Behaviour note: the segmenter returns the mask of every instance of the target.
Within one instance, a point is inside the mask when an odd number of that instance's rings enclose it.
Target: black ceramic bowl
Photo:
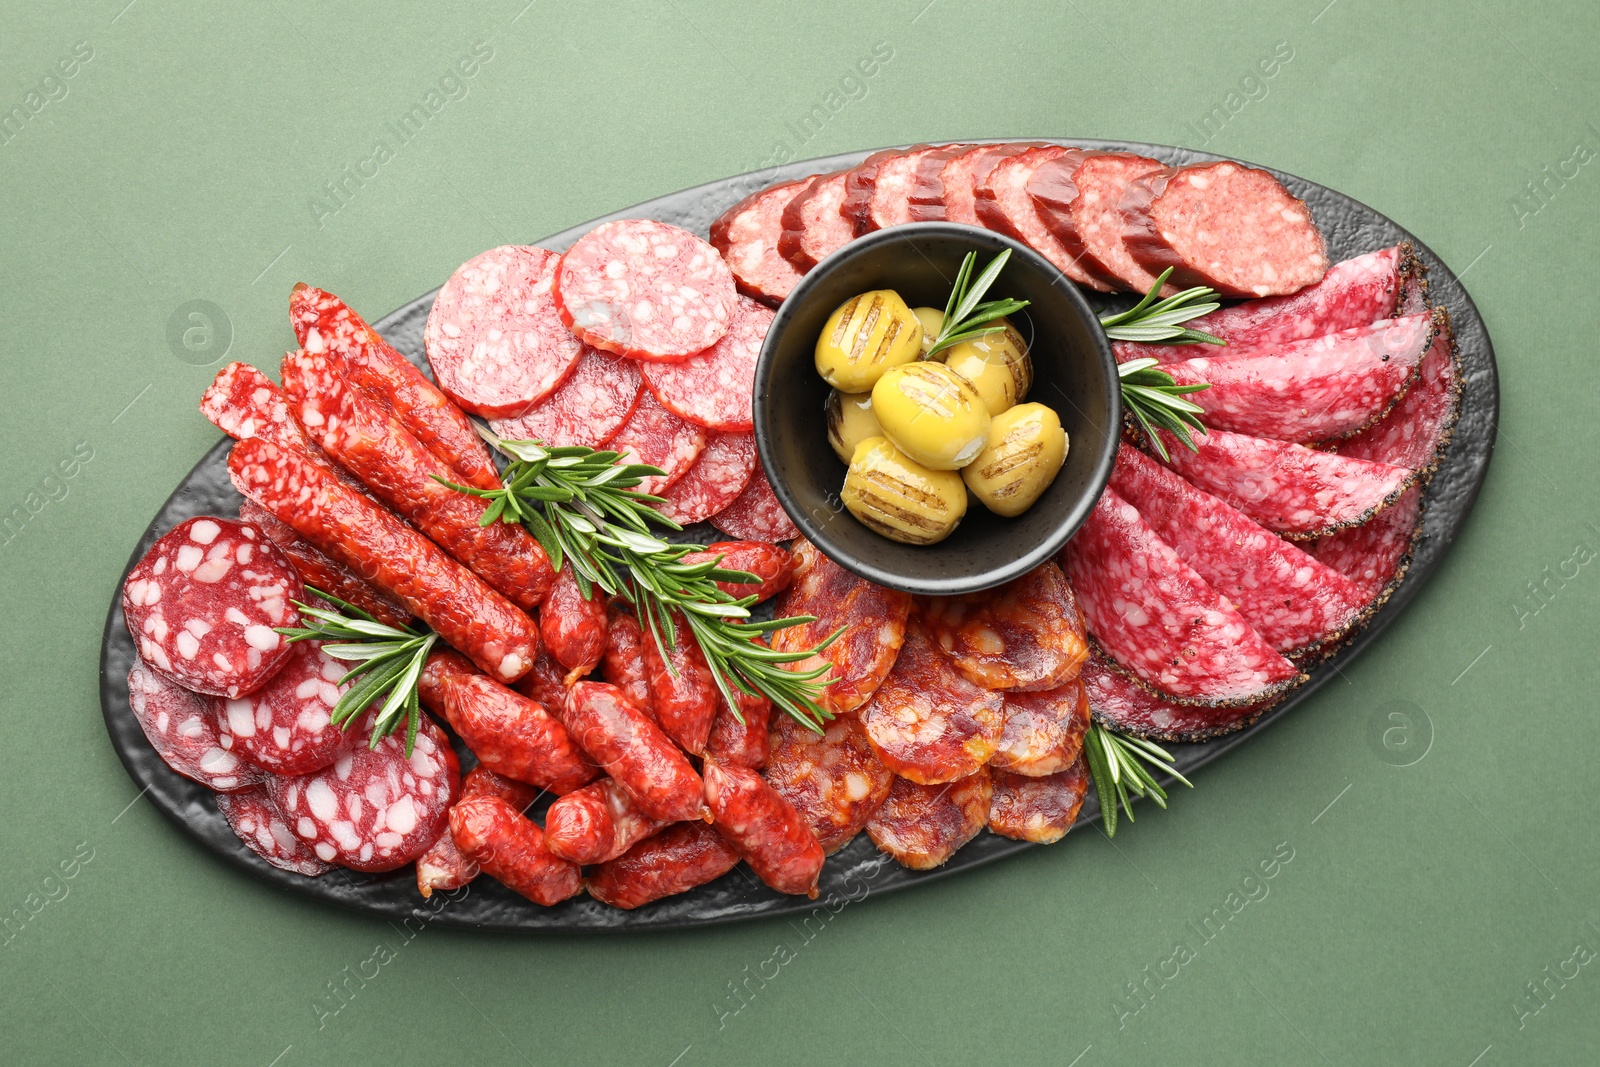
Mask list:
[[[879,231],[853,241],[814,268],[783,303],[765,340],[756,374],[754,419],[760,455],[780,502],[805,536],[837,563],[872,582],[914,593],[949,595],[990,588],[1026,573],[1055,554],[1085,520],[1109,480],[1122,420],[1116,364],[1098,319],[1076,286],[1029,248],[1000,234],[955,223],[913,223]],[[828,445],[824,407],[829,388],[814,368],[814,346],[828,316],[858,292],[884,288],[896,290],[910,306],[944,306],[964,255],[976,250],[979,270],[1004,248],[1013,254],[984,299],[1017,298],[1031,304],[1011,320],[1029,341],[1036,379],[1028,398],[1056,409],[1070,442],[1065,465],[1044,495],[1021,517],[1001,518],[974,502],[952,536],[930,547],[900,544],[870,530],[844,509],[839,495],[847,470]]]

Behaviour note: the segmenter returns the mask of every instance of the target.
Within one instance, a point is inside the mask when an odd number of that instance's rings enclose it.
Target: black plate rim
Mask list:
[[[679,929],[807,913],[822,903],[778,895],[759,886],[740,887],[750,904],[742,909],[689,917],[669,917],[665,904],[693,904],[702,895],[742,876],[742,868],[708,886],[634,912],[603,911],[613,921],[591,924],[530,921],[559,918],[574,902],[544,910],[512,896],[514,922],[476,920],[449,910],[471,893],[437,894],[438,908],[420,901],[406,867],[394,875],[368,876],[337,871],[313,880],[271,867],[237,841],[217,810],[211,791],[165,768],[135,724],[129,739],[126,684],[111,664],[117,642],[132,647],[121,617],[119,578],[107,614],[100,657],[101,709],[113,747],[130,777],[167,818],[210,851],[243,870],[308,899],[376,917],[488,932],[563,934]],[[1417,561],[1364,628],[1312,672],[1312,678],[1246,730],[1201,744],[1173,746],[1185,773],[1211,763],[1288,714],[1361,652],[1400,615],[1442,564],[1477,500],[1494,453],[1499,413],[1499,375],[1492,342],[1482,316],[1464,283],[1427,244],[1384,214],[1336,190],[1274,168],[1178,146],[1084,138],[1026,138],[1035,141],[1103,151],[1123,151],[1183,162],[1231,160],[1268,171],[1291,186],[1326,192],[1414,245],[1436,290],[1442,280],[1453,289],[1448,306],[1459,336],[1471,328],[1479,347],[1471,366],[1463,344],[1464,390],[1456,430],[1430,489],[1449,471],[1467,477],[1452,502],[1449,529],[1426,529],[1416,552],[1442,535],[1442,546],[1420,566]],[[564,230],[536,243],[560,249],[603,220],[680,212],[682,204],[714,194],[723,207],[770,183],[853,165],[880,148],[795,162],[686,188]],[[945,866],[929,872],[905,872],[871,853],[846,878],[870,867],[869,881],[887,867],[902,880],[868,890],[880,894],[938,880],[1038,846],[999,838],[986,831]],[[123,577],[169,524],[161,520],[196,476],[225,458],[230,442],[224,437],[205,453],[169,496],[132,551]],[[419,315],[431,304],[436,288],[372,323],[381,333]],[[409,887],[409,901],[364,900],[365,891],[398,881]],[[1092,825],[1101,817],[1095,796],[1089,797],[1074,829]],[[1470,401],[1480,428],[1469,440],[1462,432]],[[983,138],[968,143],[996,143],[1023,138]],[[864,834],[834,860],[863,845]],[[1425,515],[1431,497],[1425,489]]]

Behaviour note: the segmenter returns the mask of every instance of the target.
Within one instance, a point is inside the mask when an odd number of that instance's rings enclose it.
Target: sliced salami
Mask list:
[[[1008,235],[1030,246],[1075,283],[1101,292],[1113,292],[1119,287],[1114,279],[1094,271],[1081,251],[1073,253],[1054,233],[1044,220],[1027,190],[1030,179],[1045,161],[1083,160],[1084,152],[1052,145],[1033,148],[999,160],[976,191],[975,208],[979,219],[989,228]]]
[[[704,352],[678,363],[647,363],[642,368],[645,384],[663,407],[684,419],[708,429],[729,432],[745,432],[753,429],[753,390],[755,370],[763,343],[775,316],[772,310],[748,298],[740,297],[728,333]]]
[[[278,775],[305,774],[325,768],[361,739],[332,723],[332,712],[343,691],[339,682],[352,666],[327,655],[320,642],[302,641],[292,644],[288,660],[266,685],[246,696],[226,700],[221,710],[227,730],[235,740],[234,750],[259,767]]]
[[[907,150],[894,152],[884,159],[874,174],[869,195],[861,204],[847,203],[846,210],[852,214],[858,234],[902,224],[913,221],[911,198],[918,184],[920,170],[927,159],[940,153],[945,149],[919,144]]]
[[[605,904],[627,910],[706,884],[731,871],[739,862],[739,853],[716,830],[702,822],[688,822],[675,825],[637,844],[621,857],[599,865],[590,872],[586,885],[591,895]]]
[[[758,463],[745,487],[734,501],[710,519],[716,528],[737,539],[761,541],[772,543],[790,540],[799,537],[799,531],[783,508],[772,489],[764,471]]]
[[[1289,295],[1242,301],[1191,321],[1185,325],[1226,340],[1232,348],[1262,348],[1309,339],[1424,310],[1426,285],[1422,266],[1408,242],[1334,264],[1320,282]],[[1113,346],[1119,363],[1150,356],[1164,363],[1216,354],[1216,347],[1205,344],[1180,346],[1119,342]]]
[[[1086,523],[1062,552],[1062,564],[1082,606],[1090,634],[1117,660],[1145,682],[1178,701],[1218,705],[1246,704],[1285,689],[1299,680],[1297,668],[1278,653],[1144,521],[1136,509],[1112,489],[1106,489]]]
[[[938,178],[942,211],[941,220],[976,226],[985,226],[976,208],[977,192],[987,178],[992,168],[1005,158],[1020,154],[1035,146],[1028,143],[978,145],[948,159],[939,172]]]
[[[1166,437],[1169,465],[1196,486],[1224,499],[1260,525],[1294,539],[1309,539],[1364,522],[1396,500],[1418,477],[1412,469],[1309,449],[1299,444],[1215,430],[1193,436],[1197,451],[1192,452]]]
[[[1088,694],[1093,719],[1133,736],[1165,741],[1201,741],[1235,732],[1254,722],[1281,698],[1277,695],[1234,707],[1204,707],[1178,703],[1152,692],[1115,664],[1100,650],[1095,648],[1080,677]]]
[[[1123,444],[1112,475],[1111,487],[1138,510],[1144,521],[1238,611],[1274,649],[1285,653],[1318,645],[1338,637],[1357,621],[1366,601],[1359,590],[1339,572],[1267,530],[1224,501],[1196,487],[1133,448]]]
[[[843,715],[828,722],[820,735],[785,714],[774,723],[769,736],[770,752],[762,775],[799,812],[828,854],[838,851],[862,830],[888,795],[895,778],[874,752],[857,718]]]
[[[1118,279],[1124,288],[1140,294],[1149,292],[1157,277],[1135,260],[1123,243],[1124,220],[1119,206],[1130,185],[1139,178],[1165,168],[1159,161],[1127,153],[1088,153],[1071,175],[1071,182],[1053,187],[1036,187],[1030,194],[1059,240],[1062,234],[1073,233],[1082,247],[1083,262],[1102,275]],[[1174,295],[1179,289],[1170,281],[1160,295]],[[1071,200],[1059,199],[1070,194]]]
[[[1075,822],[1090,785],[1090,777],[1084,759],[1079,757],[1067,769],[1042,777],[1030,777],[999,770],[992,772],[993,791],[988,816],[989,829],[1000,836],[1040,844],[1048,844],[1062,839]]]
[[[1375,607],[1385,602],[1409,567],[1410,557],[1421,531],[1420,487],[1412,487],[1392,506],[1367,523],[1338,531],[1309,545],[1309,552],[1320,561],[1345,576],[1359,591],[1364,606]]]
[[[910,183],[907,208],[908,216],[907,221],[944,221],[943,185],[941,176],[947,163],[978,146],[958,143],[930,151],[919,158]]]
[[[926,871],[942,865],[986,826],[994,788],[988,768],[979,768],[974,774],[944,785],[924,785],[897,777],[889,796],[866,826],[869,835],[876,846],[906,868]]]
[[[285,819],[264,788],[257,786],[235,793],[219,793],[216,799],[219,810],[241,842],[267,862],[277,868],[310,877],[316,877],[332,869],[332,865],[320,860],[307,844],[296,837]]]
[[[1172,281],[1183,287],[1209,285],[1225,296],[1258,297],[1291,294],[1323,280],[1329,265],[1324,239],[1308,208],[1270,174],[1229,160],[1149,173],[1131,184],[1119,207],[1125,220],[1124,243],[1135,260],[1152,272],[1173,268]]]
[[[832,678],[818,701],[834,715],[849,713],[868,701],[888,676],[905,640],[912,601],[908,594],[878,586],[849,573],[802,538],[791,549],[797,563],[790,588],[776,603],[775,617],[813,616],[816,621],[774,631],[771,645],[780,651],[797,652],[817,646],[843,626],[844,632],[817,657],[798,662],[789,669],[806,671],[826,663],[833,670],[824,678]]]
[[[531,410],[516,418],[491,420],[491,426],[502,440],[536,440],[554,447],[582,446],[600,449],[619,432],[636,410],[643,388],[638,362],[586,347],[572,374],[551,394]]]
[[[803,276],[777,249],[783,228],[783,211],[807,183],[805,179],[781,183],[753,193],[721,215],[711,226],[709,240],[728,263],[740,292],[774,306],[783,301]]]
[[[558,254],[534,247],[507,244],[479,254],[458,268],[436,295],[423,334],[429,363],[440,388],[464,409],[489,418],[518,417],[552,393],[575,368],[585,348],[563,324],[551,292]]]
[[[252,501],[246,500],[240,506],[240,520],[256,526],[278,547],[291,562],[305,584],[332,595],[371,615],[380,622],[397,627],[406,626],[412,619],[411,613],[397,601],[368,583],[352,570],[299,537],[294,529]]]
[[[893,669],[860,713],[860,720],[875,751],[886,766],[900,776],[926,785],[952,782],[981,768],[996,753],[1004,726],[1003,695],[980,688],[957,671],[949,659],[940,653],[920,620],[913,617]]]
[[[646,476],[637,488],[640,493],[658,494],[674,485],[687,474],[707,444],[708,437],[703,429],[678,417],[661,406],[647,390],[641,393],[636,410],[608,444],[609,449],[622,454],[617,463],[638,463],[659,467],[665,474]]]
[[[1189,397],[1205,411],[1204,422],[1208,427],[1296,442],[1322,442],[1347,437],[1377,422],[1412,385],[1423,357],[1432,344],[1436,329],[1430,315],[1418,314],[1278,346],[1271,352],[1251,348],[1219,351],[1215,356],[1199,357],[1162,366],[1181,385],[1206,383],[1209,387]]]
[[[841,206],[841,214],[851,223],[855,235],[859,236],[878,228],[871,220],[869,210],[878,176],[886,163],[903,154],[901,149],[887,149],[873,153],[845,174],[845,194]]]
[[[1034,693],[1006,693],[1003,706],[1004,726],[999,744],[989,766],[1026,776],[1045,776],[1063,771],[1079,757],[1090,720],[1090,708],[1085,687],[1076,679],[1056,689]]]
[[[1349,458],[1376,461],[1414,469],[1424,475],[1432,473],[1449,440],[1458,414],[1462,382],[1448,315],[1442,308],[1433,312],[1437,334],[1423,361],[1417,382],[1380,422],[1339,445],[1338,453]]]
[[[128,574],[121,599],[126,624],[141,657],[153,668],[189,690],[234,698],[258,690],[285,663],[291,650],[276,628],[298,626],[299,614],[292,602],[306,600],[305,588],[290,561],[255,526],[223,518],[197,517],[180,524],[157,541]]]
[[[829,255],[855,237],[853,223],[843,215],[842,208],[846,193],[846,172],[813,176],[806,186],[785,207],[782,217],[783,230],[778,244],[779,252],[801,272],[808,271]]]
[[[424,714],[409,759],[405,754],[405,730],[396,731],[371,748],[362,743],[340,757],[331,767],[308,775],[274,778],[268,791],[295,833],[324,862],[368,872],[390,871],[420,857],[445,831],[450,807],[459,792],[459,764],[442,730]],[[362,738],[369,734],[374,716],[369,712],[350,726]]]
[[[134,664],[127,678],[130,708],[156,753],[175,772],[221,793],[250,789],[262,781],[262,772],[232,751],[232,740],[219,727],[217,701],[183,688],[142,662]]]
[[[642,360],[680,360],[707,349],[727,333],[737,300],[733,276],[717,250],[698,237],[678,227],[651,220],[619,220],[601,224],[580,239],[562,256],[555,277],[554,293],[560,317],[585,344]]]
[[[923,597],[919,602],[922,616],[937,647],[952,659],[963,675],[982,688],[1000,690],[1051,690],[1074,679],[1087,653],[1085,626],[1074,597],[1058,565],[1048,561],[1027,574],[1001,586],[971,594],[948,597]]]
[[[750,433],[718,433],[713,435],[692,466],[676,484],[660,493],[666,502],[656,506],[662,514],[683,526],[705,521],[730,506],[749,482],[758,462],[754,435]]]
[[[1115,290],[1123,287],[1120,280],[1102,270],[1100,263],[1089,251],[1077,229],[1069,207],[1079,194],[1075,179],[1079,165],[1093,153],[1070,149],[1064,154],[1044,157],[1028,176],[1024,189],[1039,221],[1067,255],[1085,269],[1110,282]]]

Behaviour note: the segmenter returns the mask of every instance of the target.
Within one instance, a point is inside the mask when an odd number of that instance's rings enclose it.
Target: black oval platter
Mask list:
[[[126,675],[136,655],[121,613],[119,580],[105,626],[101,666],[101,700],[107,731],[127,771],[153,804],[206,849],[274,884],[311,898],[391,920],[406,919],[481,930],[558,932],[669,929],[809,912],[820,906],[924,883],[1034,847],[984,832],[938,871],[916,872],[901,868],[877,852],[864,833],[829,860],[823,872],[820,901],[781,895],[758,883],[743,866],[705,887],[629,912],[613,909],[584,896],[550,909],[535,906],[488,878],[425,903],[418,894],[411,865],[386,876],[335,871],[313,879],[275,869],[241,845],[223,819],[209,790],[171,771],[153,751],[129,709]],[[1441,562],[1466,521],[1487,470],[1495,441],[1498,406],[1497,368],[1486,326],[1461,282],[1430,249],[1389,218],[1333,190],[1286,173],[1272,172],[1309,205],[1336,261],[1409,240],[1428,267],[1431,297],[1452,315],[1464,377],[1460,414],[1447,454],[1425,492],[1424,528],[1405,578],[1365,629],[1335,655],[1310,669],[1310,680],[1250,728],[1210,743],[1172,746],[1178,766],[1187,776],[1297,708],[1320,685],[1352,662],[1404,609]],[[715,217],[745,195],[774,182],[849,167],[870,154],[864,151],[793,163],[767,171],[736,176],[666,195],[534,242],[561,251],[597,223],[615,218],[645,217],[669,222],[703,235]],[[225,463],[229,440],[210,449],[166,501],[130,555],[129,570],[159,536],[187,518],[202,514],[233,515],[241,501],[228,482]],[[426,368],[421,334],[434,294],[429,292],[374,323],[385,337],[417,365]],[[1223,158],[1173,146],[1087,140],[1060,140],[1055,143],[1100,149],[1132,151],[1178,165]],[[1091,795],[1077,823],[1079,831],[1100,818],[1099,806]],[[687,533],[719,539],[708,526]]]

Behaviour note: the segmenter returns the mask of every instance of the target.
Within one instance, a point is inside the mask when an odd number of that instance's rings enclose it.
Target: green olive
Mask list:
[[[1025,344],[1020,335],[1009,323],[1002,319],[997,321],[1005,331],[959,343],[940,353],[936,358],[972,382],[983,399],[991,416],[997,415],[1025,399],[1033,381],[1033,366]]]
[[[873,409],[885,434],[899,449],[921,465],[938,470],[956,470],[968,464],[983,447],[991,418],[982,398],[971,383],[941,363],[923,361],[894,368],[887,372],[873,389]]]
[[[941,309],[929,307],[920,307],[911,309],[923,328],[922,350],[924,357],[942,328],[944,313]]]
[[[855,450],[841,495],[846,508],[862,523],[879,534],[904,544],[927,545],[943,540],[955,529],[967,511],[967,492],[960,475],[953,471],[931,470],[910,459],[883,436],[864,439]]]
[[[825,404],[829,444],[844,463],[850,463],[858,443],[870,437],[882,436],[883,432],[873,411],[871,393],[843,393],[832,389]]]
[[[1064,463],[1069,441],[1055,412],[1042,404],[1028,403],[1012,407],[992,420],[985,446],[979,455],[962,472],[962,478],[975,497],[992,512],[1009,517],[1020,515],[1035,503],[1053,481]]]
[[[892,290],[876,290],[854,297],[835,310],[826,322],[816,344],[815,361],[818,372],[833,387],[844,392],[864,392],[870,390],[888,369],[920,358],[922,343],[922,326],[901,297]]]

